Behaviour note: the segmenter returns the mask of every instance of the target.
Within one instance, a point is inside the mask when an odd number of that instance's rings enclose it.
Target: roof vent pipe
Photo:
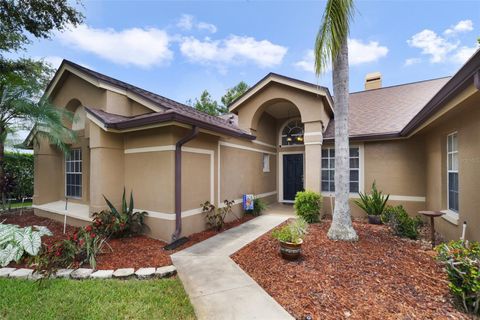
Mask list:
[[[182,154],[181,149],[184,144],[193,139],[197,136],[199,131],[197,126],[193,126],[190,132],[176,143],[175,150],[175,231],[172,235],[172,242],[177,240],[180,237],[182,229],[182,219],[181,215],[182,209],[181,205],[182,201],[181,184],[182,172],[181,168],[182,162]]]

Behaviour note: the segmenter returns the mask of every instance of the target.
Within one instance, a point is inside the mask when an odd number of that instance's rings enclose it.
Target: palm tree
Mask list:
[[[64,152],[68,152],[68,144],[76,140],[76,134],[68,127],[73,120],[73,114],[63,109],[57,108],[50,103],[47,97],[41,95],[51,75],[51,71],[43,62],[24,59],[18,61],[10,61],[2,60],[2,71],[0,75],[0,190],[2,197],[2,204],[5,205],[5,184],[4,157],[5,145],[8,135],[19,130],[28,130],[34,125],[36,130],[35,141],[42,137]]]
[[[349,27],[354,11],[353,0],[328,0],[316,40],[315,47],[315,71],[317,76],[326,71],[331,64],[333,68],[332,73],[333,84],[335,119],[335,205],[331,227],[328,232],[328,237],[333,240],[357,241],[358,237],[352,225],[349,202],[349,133],[348,129],[349,87],[348,42]]]

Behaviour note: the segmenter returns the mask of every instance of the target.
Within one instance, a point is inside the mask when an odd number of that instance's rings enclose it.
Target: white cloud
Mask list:
[[[369,43],[364,43],[360,40],[354,39],[349,39],[348,45],[349,49],[349,63],[352,65],[356,65],[376,61],[381,58],[386,56],[388,53],[388,48],[384,46],[380,46],[379,42],[373,41],[367,42]]]
[[[421,59],[419,58],[409,58],[405,60],[404,66],[409,66],[420,63],[421,61]]]
[[[192,15],[184,14],[183,14],[177,23],[177,27],[184,30],[191,30],[193,26],[193,22],[194,18]]]
[[[195,29],[203,31],[207,31],[211,33],[216,33],[217,31],[217,27],[213,24],[205,22],[196,22],[195,16],[187,14],[182,14],[181,18],[179,19],[177,23],[177,27],[183,30],[189,31],[195,28]]]
[[[473,31],[473,22],[470,20],[460,20],[456,25],[449,28],[444,31],[444,34],[447,35],[453,35],[457,33]]]
[[[478,45],[472,47],[462,46],[452,57],[453,62],[460,64],[462,64],[466,62],[475,52],[479,47]]]
[[[379,44],[380,42],[372,41],[365,43],[360,40],[356,39],[349,39],[348,43],[349,51],[349,64],[353,66],[376,61],[381,58],[386,56],[388,53],[388,48]],[[302,59],[293,64],[298,68],[310,72],[314,72],[314,54],[313,50],[307,51]],[[328,65],[327,71],[332,68]]]
[[[479,46],[480,45],[474,45],[473,47],[462,45],[459,39],[459,33],[473,31],[473,21],[466,19],[468,20],[462,20],[444,31],[442,36],[431,30],[426,29],[413,35],[407,42],[412,47],[421,49],[421,54],[428,56],[431,63],[447,63],[462,64],[468,60]],[[408,61],[412,59],[407,59],[404,65],[410,65]],[[415,60],[419,58],[411,58]]]
[[[204,22],[200,22],[197,24],[197,28],[200,30],[205,30],[211,33],[216,33],[217,31],[217,27],[215,25],[208,23]]]
[[[314,72],[314,51],[312,50],[308,50],[304,55],[302,59],[294,63],[294,65],[298,68],[308,72]]]
[[[274,44],[267,40],[257,40],[252,37],[231,35],[228,38],[220,40],[212,40],[208,37],[202,40],[192,37],[184,37],[180,42],[180,49],[183,55],[193,62],[197,62],[209,64],[214,64],[218,66],[225,66],[226,64],[252,62],[258,66],[263,68],[272,67],[281,64],[288,49],[282,46]]]
[[[84,51],[90,52],[115,63],[126,65],[133,65],[143,67],[147,67],[164,64],[171,60],[173,56],[173,52],[169,49],[170,40],[168,34],[163,30],[152,28],[134,28],[117,31],[111,28],[105,29],[98,29],[90,27],[86,25],[81,25],[76,28],[60,33],[58,37],[66,45],[72,46]]]
[[[458,42],[454,42],[448,41],[444,38],[438,35],[434,31],[426,29],[412,36],[407,42],[411,47],[418,48],[422,50],[422,54],[430,56],[430,62],[435,63],[445,62],[447,59],[449,53],[455,50],[458,46]]]

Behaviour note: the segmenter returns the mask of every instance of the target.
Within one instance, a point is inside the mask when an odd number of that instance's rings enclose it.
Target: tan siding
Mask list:
[[[467,221],[468,226],[466,235],[468,239],[480,241],[480,231],[478,227],[480,223],[480,198],[477,194],[480,186],[480,107],[480,93],[476,93],[434,123],[429,129],[422,133],[426,142],[426,151],[427,175],[426,179],[427,207],[431,210],[442,210],[447,209],[446,136],[454,131],[458,131],[459,183],[459,218],[457,226],[441,218],[437,220],[437,229],[449,239],[458,239],[461,234],[463,221]]]

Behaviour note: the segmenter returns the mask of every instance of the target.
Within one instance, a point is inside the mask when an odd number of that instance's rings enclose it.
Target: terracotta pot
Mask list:
[[[371,224],[382,224],[381,217],[380,215],[368,215],[368,222]]]
[[[294,243],[279,241],[280,243],[280,252],[283,258],[291,261],[296,260],[300,257],[301,253],[301,246],[304,240],[300,240],[300,243]]]

